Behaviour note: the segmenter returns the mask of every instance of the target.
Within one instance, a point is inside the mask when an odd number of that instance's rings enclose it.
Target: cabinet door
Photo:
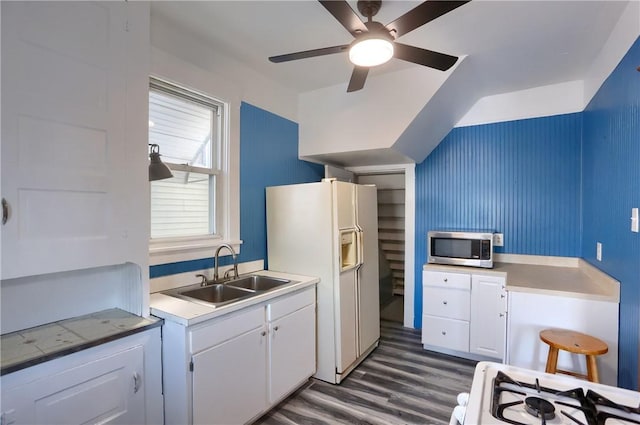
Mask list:
[[[267,408],[267,340],[265,328],[260,327],[193,356],[193,424],[244,424]]]
[[[506,327],[506,301],[505,280],[501,277],[492,276],[472,275],[471,302],[470,339],[470,352],[498,359],[504,359]]]
[[[106,357],[95,360],[82,365],[31,381],[27,384],[12,388],[2,388],[2,424],[82,424],[91,423],[114,424],[145,424],[145,400],[142,375],[144,350],[142,346],[137,346],[128,350]],[[55,369],[55,361],[52,361],[52,368]]]
[[[126,104],[127,76],[127,52],[126,7],[116,2],[14,2],[2,4],[2,196],[9,207],[9,217],[2,230],[2,279],[122,263],[126,260],[128,230],[126,226],[126,190],[132,183],[125,176],[139,177],[140,173],[130,171],[127,153],[127,112]],[[132,148],[138,152],[143,148]]]
[[[292,391],[302,382],[314,374],[316,369],[315,303],[301,309],[270,323],[271,346],[270,351],[271,366],[270,371],[270,403],[275,403]]]

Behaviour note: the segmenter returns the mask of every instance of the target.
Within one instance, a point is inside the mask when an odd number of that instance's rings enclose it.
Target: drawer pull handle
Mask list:
[[[445,299],[443,302],[444,305],[447,305],[447,301]]]
[[[442,333],[441,331],[442,335],[446,335],[446,331],[442,331]]]
[[[7,199],[2,198],[1,204],[2,202],[2,225],[4,225],[7,223],[9,216],[9,206],[7,201],[5,200]]]

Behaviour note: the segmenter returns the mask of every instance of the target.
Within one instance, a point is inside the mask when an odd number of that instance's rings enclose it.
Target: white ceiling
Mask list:
[[[477,70],[478,83],[492,94],[581,79],[606,40],[628,1],[600,0],[583,1],[519,0],[502,1],[474,0],[400,38],[400,42],[459,56],[467,54]],[[269,56],[350,43],[353,37],[316,1],[165,1],[151,2],[152,17],[159,16],[210,44],[214,48],[243,62],[262,74],[297,92],[304,92],[338,84],[347,84],[352,68],[345,53],[277,64],[268,61]],[[386,24],[418,5],[419,1],[385,0],[374,20]],[[370,71],[370,80],[377,74],[418,66],[397,59]],[[355,1],[349,1],[353,9],[357,10]]]

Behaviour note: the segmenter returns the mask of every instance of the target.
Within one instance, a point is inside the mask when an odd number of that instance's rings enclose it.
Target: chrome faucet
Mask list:
[[[219,270],[218,272],[219,264],[219,253],[222,248],[226,248],[230,251],[232,255],[233,263],[234,279],[238,279],[238,273],[237,256],[233,247],[226,243],[218,246],[215,252],[214,257],[215,261],[214,272],[214,281],[217,281],[219,278]]]

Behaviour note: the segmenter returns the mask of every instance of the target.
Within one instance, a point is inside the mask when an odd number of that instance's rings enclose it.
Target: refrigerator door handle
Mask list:
[[[361,227],[358,226],[356,227],[357,231],[357,265],[359,269],[363,264],[364,262],[364,250],[363,243],[364,233]]]

